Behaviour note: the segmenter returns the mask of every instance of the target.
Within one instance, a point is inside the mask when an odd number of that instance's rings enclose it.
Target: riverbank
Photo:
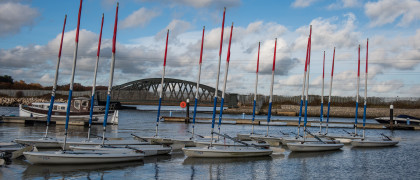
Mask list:
[[[50,102],[50,99],[39,97],[18,98],[12,97],[0,97],[0,106],[14,107],[18,107],[20,105],[18,104],[28,105],[32,103],[39,102]],[[67,102],[67,100],[63,98],[57,98],[56,97],[55,102],[61,102],[59,103]]]
[[[277,105],[272,110],[272,115],[291,116],[299,116],[300,106],[296,105]],[[355,117],[355,107],[330,107],[330,117],[353,118]],[[389,116],[390,112],[389,108],[369,108],[368,106],[366,115],[368,118],[385,117]],[[394,116],[398,115],[403,114],[416,117],[420,117],[420,109],[400,109],[394,106]],[[246,106],[236,108],[231,108],[223,111],[224,113],[231,114],[241,114],[243,113],[248,114],[252,114],[253,110],[252,107]],[[308,112],[307,110],[308,116],[314,117],[319,116],[321,112],[320,110],[321,106],[308,106]],[[268,107],[263,107],[255,114],[267,114],[268,110]],[[359,107],[358,112],[358,117],[361,118],[363,117],[363,108]],[[324,104],[323,113],[325,117],[328,110],[328,106]]]
[[[26,97],[22,98],[8,97],[0,97],[0,106],[18,107],[20,103],[21,104],[28,105],[35,102],[50,102],[49,97]],[[296,105],[273,105],[272,111],[272,115],[289,116],[298,116],[299,114],[300,106]],[[354,118],[355,112],[355,107],[347,107],[331,106],[330,113],[330,117]],[[389,116],[389,108],[370,108],[368,105],[367,112],[367,118],[385,117]],[[224,113],[229,114],[252,114],[253,110],[251,106],[240,106],[237,108],[230,108],[223,111]],[[403,114],[416,117],[420,117],[420,109],[408,109],[398,108],[398,106],[394,106],[394,114],[395,116]],[[320,115],[320,106],[308,106],[308,116],[315,117]],[[255,114],[268,114],[268,106],[264,106]],[[62,97],[56,97],[55,102],[67,102],[67,99]],[[359,107],[358,112],[358,117],[361,118],[363,117],[363,108]],[[323,112],[325,117],[327,113],[327,105],[324,105]]]

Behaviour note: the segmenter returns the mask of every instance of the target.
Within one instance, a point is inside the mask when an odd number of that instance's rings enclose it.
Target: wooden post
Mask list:
[[[393,106],[391,103],[390,108],[390,129],[393,130]]]
[[[190,120],[189,113],[189,107],[190,103],[189,105],[189,99],[187,99],[186,104],[186,116],[185,123],[189,123],[189,118]]]

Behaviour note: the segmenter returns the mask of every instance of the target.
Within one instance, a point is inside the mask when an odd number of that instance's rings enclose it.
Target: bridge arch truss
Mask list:
[[[142,79],[129,82],[119,85],[112,87],[112,92],[113,100],[123,102],[140,103],[138,102],[149,103],[155,103],[159,98],[159,94],[161,87],[161,78],[151,78],[147,79]],[[192,104],[194,103],[195,95],[197,88],[197,83],[178,79],[165,78],[163,86],[163,92],[162,97],[164,103],[178,103],[187,99],[189,99]],[[213,102],[215,92],[215,88],[203,84],[199,84],[198,101],[201,104],[212,104]],[[225,94],[225,101],[227,105],[232,105],[233,102],[236,106],[237,100],[237,94]],[[219,103],[222,91],[218,91]]]

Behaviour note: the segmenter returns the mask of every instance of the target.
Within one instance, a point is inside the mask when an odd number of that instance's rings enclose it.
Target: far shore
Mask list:
[[[24,97],[20,98],[10,97],[0,97],[0,106],[18,107],[20,103],[21,104],[28,105],[35,102],[50,102],[49,98],[41,97]],[[272,115],[289,116],[299,116],[300,106],[296,105],[282,105],[278,104],[273,106]],[[330,113],[330,117],[355,118],[355,107],[331,106]],[[368,106],[366,114],[367,118],[386,117],[389,117],[390,113],[389,108],[383,107],[370,107]],[[252,114],[253,111],[252,106],[239,105],[239,107],[226,109],[223,113],[230,114]],[[410,109],[405,109],[394,106],[394,116],[402,114],[411,116],[416,117],[420,117],[420,108]],[[319,117],[321,113],[320,110],[320,106],[308,106],[308,116],[315,117]],[[263,114],[267,114],[268,110],[268,106],[264,106],[260,108],[262,109],[256,111],[257,115]],[[359,107],[358,112],[358,117],[361,118],[363,117],[363,107]],[[68,100],[64,98],[57,98],[54,102],[65,102]],[[327,111],[327,105],[324,105],[323,112],[325,118]],[[192,112],[193,108],[190,108],[190,112]]]
[[[299,116],[300,106],[296,105],[278,105],[277,107],[272,109],[272,115],[289,116]],[[331,106],[330,111],[330,117],[353,118],[355,118],[355,107],[345,107]],[[390,115],[390,108],[367,108],[366,118],[389,117]],[[420,117],[420,109],[399,109],[398,107],[394,107],[394,116],[398,115],[403,114],[415,117]],[[241,107],[237,108],[230,108],[222,112],[229,114],[241,114],[243,113],[248,114],[252,114],[253,110],[252,107]],[[308,106],[308,116],[313,117],[320,117],[321,112],[320,110],[321,106]],[[268,107],[262,107],[261,110],[256,112],[256,114],[267,114],[268,110]],[[358,118],[363,118],[363,107],[358,107]],[[325,120],[327,113],[327,105],[324,104],[323,113]]]

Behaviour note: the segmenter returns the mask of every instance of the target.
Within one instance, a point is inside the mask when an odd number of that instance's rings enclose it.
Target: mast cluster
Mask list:
[[[72,94],[76,69],[79,38],[80,23],[81,19],[82,9],[83,0],[80,0],[77,22],[76,34],[75,39],[75,46],[73,59],[71,80],[70,80],[69,93],[66,112],[65,131],[65,136],[63,148],[63,151],[65,151],[66,143],[67,141],[68,127],[70,116],[71,102],[72,98]],[[111,97],[111,91],[113,79],[115,61],[116,45],[117,22],[118,20],[118,9],[119,3],[117,3],[116,10],[114,29],[112,43],[112,57],[110,73],[109,84],[107,95],[107,99],[106,108],[103,125],[103,137],[102,142],[104,142],[107,121],[110,101]],[[46,133],[44,138],[47,138],[48,132],[48,126],[49,126],[52,113],[52,109],[54,104],[55,95],[57,84],[61,54],[67,16],[65,14],[64,22],[60,44],[59,48],[58,59],[56,67],[55,78],[52,93],[47,119]],[[94,78],[92,87],[91,104],[90,109],[89,124],[88,139],[89,141],[94,105],[94,100],[96,84],[96,79],[100,53],[102,34],[103,25],[104,21],[104,14],[102,14],[101,24],[101,28],[99,36],[97,55],[94,73]]]
[[[306,132],[308,102],[309,100],[309,87],[311,56],[312,26],[311,24],[308,38],[305,63],[303,76],[302,91],[300,105],[298,127],[297,136],[300,136],[300,129],[302,117],[304,118],[304,132]],[[107,119],[109,108],[114,71],[115,61],[116,45],[118,14],[118,4],[117,2],[112,43],[112,57],[110,70],[109,83],[107,94],[107,100],[106,109],[103,126],[104,126],[103,137],[105,135]],[[80,5],[79,9],[77,26],[75,40],[75,46],[72,70],[72,74],[70,83],[69,96],[67,108],[65,135],[67,136],[68,123],[70,112],[70,104],[72,95],[74,79],[76,68],[78,44],[79,40],[79,32],[83,0],[80,0]],[[213,141],[213,135],[215,123],[216,109],[218,98],[220,70],[221,64],[226,7],[224,8],[221,32],[217,76],[215,87],[214,105],[213,110],[211,135]],[[224,102],[231,52],[231,44],[233,32],[233,21],[230,30],[230,34],[226,60],[224,82],[220,100],[220,111],[218,125],[218,133],[220,133],[220,127],[222,119]],[[156,131],[155,136],[158,136],[158,128],[161,117],[160,113],[162,102],[164,87],[166,63],[168,50],[169,30],[168,28],[166,39],[162,74],[161,85],[159,95],[159,103],[156,121]],[[192,131],[194,136],[194,126],[196,118],[196,114],[199,94],[198,89],[199,89],[201,74],[201,68],[203,60],[203,54],[205,27],[203,26],[197,80],[197,90],[195,96],[194,111]],[[47,129],[45,135],[47,137],[49,124],[53,105],[57,82],[62,46],[67,16],[65,16],[56,69],[56,73],[52,93],[50,109],[48,113],[47,122]],[[89,121],[91,125],[92,119],[92,114],[94,101],[97,72],[100,54],[102,33],[104,18],[102,13],[101,31],[100,29],[96,63],[94,73],[94,78],[92,87],[91,104],[91,111]],[[268,116],[267,117],[267,125],[270,123],[272,106],[276,56],[277,40],[275,37],[273,60]],[[328,132],[328,124],[330,115],[332,88],[333,82],[335,55],[335,48],[334,46],[332,61],[332,65],[330,83],[326,124],[326,135]],[[253,106],[252,123],[254,125],[257,97],[258,78],[259,66],[260,47],[261,41],[258,44],[258,50],[254,98]],[[360,46],[359,44],[358,55],[357,91],[356,100],[355,131],[354,135],[357,135],[357,129],[359,94],[360,70]],[[325,55],[324,50],[323,59],[321,109],[320,124],[320,134],[322,131],[324,91]],[[363,125],[365,124],[367,87],[367,76],[368,46],[366,49],[366,63],[364,108]],[[269,126],[267,127],[266,137],[269,133]],[[254,127],[253,125],[251,135],[254,133]],[[89,126],[89,134],[90,132],[90,124]],[[303,110],[303,104],[305,109]]]

